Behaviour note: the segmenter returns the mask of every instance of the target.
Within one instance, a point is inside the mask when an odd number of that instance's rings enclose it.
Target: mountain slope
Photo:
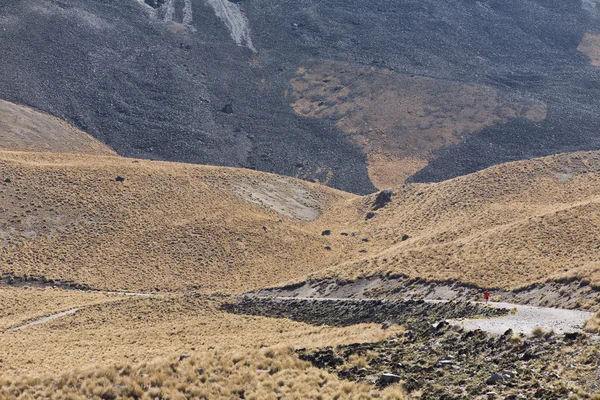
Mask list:
[[[378,211],[372,219],[355,222],[362,235],[372,238],[368,255],[359,260],[334,266],[321,275],[338,276],[347,279],[379,273],[401,274],[432,280],[454,280],[483,287],[494,287],[512,289],[551,279],[570,278],[586,279],[595,284],[600,284],[599,242],[596,234],[600,225],[600,152],[563,154],[534,160],[503,164],[473,174],[434,184],[412,184],[397,188],[390,204]],[[353,218],[370,210],[374,198],[370,196],[354,201]]]
[[[0,37],[6,57],[0,68],[0,88],[3,99],[25,104],[61,118],[106,143],[121,155],[205,164],[245,167],[316,181],[360,195],[408,181],[422,182],[439,181],[470,173],[500,163],[570,151],[599,149],[597,104],[600,71],[595,65],[599,15],[596,1],[556,0],[454,0],[444,3],[432,0],[374,1],[277,1],[175,0],[157,1],[9,0],[0,5]],[[302,77],[314,87],[297,86]]]
[[[90,136],[55,118],[26,107],[13,104],[0,100],[0,150],[19,151],[36,151],[40,152],[51,151],[56,151],[70,153],[80,153],[100,155],[117,155],[110,148]]]
[[[341,250],[329,251],[324,247],[329,243],[321,236],[322,222],[318,216],[352,196],[322,187],[287,178],[244,170],[134,160],[125,158],[45,153],[0,152],[0,239],[0,274],[10,277],[38,280],[66,281],[101,289],[141,291],[182,289],[196,287],[208,290],[242,290],[280,281],[313,271],[346,257]],[[124,182],[115,181],[117,176],[124,177]]]

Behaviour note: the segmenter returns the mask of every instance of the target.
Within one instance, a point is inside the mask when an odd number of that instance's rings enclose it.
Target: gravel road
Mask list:
[[[452,323],[460,325],[469,330],[480,329],[493,334],[503,334],[506,330],[511,329],[515,332],[522,332],[529,335],[535,327],[540,327],[546,330],[553,330],[557,333],[571,332],[581,330],[585,321],[594,315],[594,313],[575,310],[571,310],[530,306],[507,303],[488,303],[492,307],[516,309],[516,313],[512,313],[498,318],[466,320],[460,321],[448,321]]]
[[[461,326],[469,330],[481,329],[491,334],[502,334],[510,328],[516,333],[530,334],[534,328],[540,327],[546,331],[552,330],[556,333],[572,332],[581,330],[585,321],[593,316],[595,313],[581,311],[521,305],[499,302],[490,302],[488,306],[498,308],[515,309],[516,311],[505,316],[490,318],[455,320],[449,320],[450,323]],[[308,301],[322,301],[326,300],[347,301],[356,301],[356,299],[333,298],[304,298]],[[294,297],[275,297],[271,299],[284,300],[302,300],[302,298]],[[431,303],[448,302],[445,300],[424,300]],[[365,299],[362,301],[373,301],[370,299]]]

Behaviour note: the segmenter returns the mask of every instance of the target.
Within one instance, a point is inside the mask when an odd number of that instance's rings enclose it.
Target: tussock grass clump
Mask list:
[[[12,380],[1,380],[0,398],[41,398],[100,399],[225,399],[237,398],[254,399],[275,399],[279,398],[294,399],[369,399],[373,398],[405,400],[404,393],[398,387],[382,390],[375,389],[370,385],[340,380],[334,375],[314,367],[308,362],[300,360],[289,347],[276,347],[234,353],[214,350],[189,356],[176,356],[134,366],[129,364],[106,367],[100,366],[83,371],[74,371],[58,377],[50,377],[41,379],[23,378]]]
[[[600,333],[600,312],[599,312],[591,318],[587,320],[584,326],[585,331],[592,333]]]

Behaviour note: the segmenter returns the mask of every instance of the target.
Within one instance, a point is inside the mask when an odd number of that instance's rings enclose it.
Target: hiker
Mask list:
[[[486,304],[488,303],[490,296],[490,294],[489,290],[486,289],[484,293],[484,297]]]

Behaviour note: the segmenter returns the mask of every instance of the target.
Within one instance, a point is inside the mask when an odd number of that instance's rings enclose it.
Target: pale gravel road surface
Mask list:
[[[75,308],[69,310],[37,319],[26,324],[13,328],[9,329],[9,332],[12,332],[21,330],[46,323],[59,318],[76,313],[80,309]]]
[[[505,316],[495,318],[483,319],[477,319],[454,321],[448,321],[454,324],[460,325],[469,330],[480,329],[493,334],[503,334],[506,330],[511,329],[516,333],[522,332],[529,335],[535,327],[540,327],[546,331],[552,330],[556,333],[572,332],[581,330],[585,321],[594,315],[594,313],[575,310],[571,310],[530,306],[507,303],[489,303],[490,307],[517,309],[516,313],[510,313]]]

